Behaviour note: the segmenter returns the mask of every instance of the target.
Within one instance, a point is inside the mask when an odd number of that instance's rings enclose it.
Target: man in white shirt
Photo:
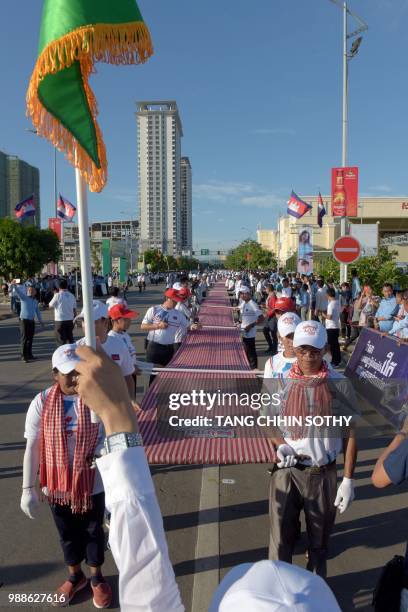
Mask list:
[[[336,297],[336,292],[334,288],[328,287],[326,294],[328,302],[327,307],[327,312],[322,314],[324,319],[328,338],[328,345],[329,345],[332,357],[331,365],[335,368],[341,364],[341,354],[339,342],[340,324],[340,305]]]
[[[67,282],[64,278],[60,280],[58,293],[55,293],[48,306],[54,308],[55,330],[56,341],[58,346],[65,344],[71,344],[74,342],[73,333],[74,326],[73,321],[76,315],[76,310],[77,306],[75,297],[67,288]]]
[[[304,417],[335,413],[335,402],[340,402],[340,412],[355,410],[355,399],[344,403],[347,393],[338,393],[343,382],[350,389],[344,377],[330,369],[323,359],[327,342],[327,330],[317,321],[303,321],[295,328],[293,343],[296,359],[286,379],[279,416],[292,416],[301,420],[300,425],[289,423],[281,428],[281,435],[272,438],[279,460],[272,473],[270,487],[270,536],[269,559],[291,562],[298,531],[299,515],[302,507],[305,513],[309,545],[309,558],[307,568],[325,578],[329,538],[334,524],[337,506],[342,514],[354,499],[353,475],[357,453],[355,439],[350,428],[341,434],[334,426],[312,427],[303,422]],[[337,474],[335,457],[344,451],[344,477],[336,492]],[[335,395],[330,392],[330,378],[337,378]]]
[[[284,278],[282,282],[282,284],[281,295],[285,297],[291,298],[292,296],[292,289],[289,284],[289,280],[286,278]]]
[[[109,312],[106,304],[98,300],[93,300],[93,313],[95,328],[95,333],[101,344],[102,348],[105,352],[120,368],[125,379],[129,391],[130,397],[134,398],[134,381],[133,376],[135,369],[133,361],[127,348],[122,341],[117,338],[108,335],[109,317]],[[84,320],[84,312],[82,311],[75,320]],[[85,338],[81,338],[76,345],[85,345]]]
[[[326,314],[328,302],[327,297],[327,289],[322,279],[318,279],[316,285],[317,283],[317,289],[315,301],[315,307],[314,316],[320,321],[324,322],[324,315]]]
[[[128,305],[126,299],[119,296],[120,292],[120,291],[119,287],[114,287],[112,291],[112,296],[107,299],[106,303],[109,309],[113,307],[116,304],[123,304],[126,308]]]
[[[267,360],[264,370],[264,378],[286,378],[292,366],[296,361],[296,357],[293,346],[293,337],[297,326],[301,321],[300,317],[295,312],[286,312],[278,319],[277,326],[278,333],[283,349]]]
[[[249,288],[241,285],[239,295],[241,302],[238,308],[240,312],[241,323],[240,327],[243,334],[242,339],[249,364],[252,369],[257,369],[258,365],[258,360],[256,350],[256,345],[255,341],[256,337],[256,326],[260,324],[264,321],[264,317],[260,308],[251,298],[251,292]]]

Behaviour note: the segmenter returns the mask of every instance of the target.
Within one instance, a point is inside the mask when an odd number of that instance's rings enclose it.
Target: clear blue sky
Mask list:
[[[194,244],[202,248],[228,246],[254,232],[259,223],[265,228],[274,226],[278,214],[283,213],[292,188],[300,194],[328,193],[331,167],[341,162],[341,89],[342,13],[330,0],[206,0],[140,0],[139,5],[152,35],[156,54],[143,66],[118,68],[101,64],[91,82],[99,103],[100,121],[108,151],[109,181],[102,195],[90,195],[90,220],[119,219],[121,210],[137,213],[137,190],[135,101],[141,99],[177,99],[184,130],[182,153],[189,156],[193,167],[193,204]],[[350,65],[350,131],[348,163],[360,166],[360,195],[408,195],[408,56],[406,46],[408,0],[353,0],[349,6],[366,20],[369,26],[359,53]],[[38,0],[15,1],[2,7],[0,70],[2,77],[0,148],[41,168],[42,225],[53,212],[53,152],[50,144],[25,131],[30,125],[25,115],[25,92],[35,60],[42,2]],[[74,171],[58,152],[58,190],[75,203]]]

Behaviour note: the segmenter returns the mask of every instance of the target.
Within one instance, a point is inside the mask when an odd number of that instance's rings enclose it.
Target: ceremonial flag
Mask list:
[[[311,210],[312,206],[304,201],[292,190],[291,196],[288,202],[287,213],[292,216],[299,218],[303,217],[309,210]]]
[[[57,216],[66,221],[71,221],[74,216],[76,212],[76,207],[66,199],[59,194],[59,197],[57,207]]]
[[[15,208],[15,215],[18,220],[21,221],[25,218],[35,215],[36,209],[34,202],[34,193],[31,196],[18,203]]]
[[[327,214],[326,211],[322,198],[321,194],[319,191],[318,200],[318,223],[319,227],[322,227],[323,221],[323,217]]]
[[[96,120],[97,106],[95,97],[89,85],[89,75],[95,71],[94,64],[99,61],[115,64],[133,64],[145,62],[153,52],[149,30],[145,24],[135,0],[44,0],[40,36],[38,57],[32,74],[27,93],[27,111],[38,134],[52,142],[81,173],[92,191],[101,191],[106,183],[107,173],[106,151],[100,128]]]

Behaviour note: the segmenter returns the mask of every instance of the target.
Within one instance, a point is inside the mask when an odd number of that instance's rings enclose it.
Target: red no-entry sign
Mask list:
[[[337,239],[333,247],[333,255],[335,259],[339,262],[344,264],[348,264],[352,263],[357,260],[360,256],[361,250],[361,246],[358,240],[351,236],[344,236]]]

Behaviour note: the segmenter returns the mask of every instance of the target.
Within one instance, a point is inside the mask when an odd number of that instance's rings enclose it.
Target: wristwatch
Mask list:
[[[118,433],[115,432],[105,438],[104,445],[106,453],[107,454],[118,451],[123,450],[130,447],[143,446],[143,442],[141,434],[139,433],[120,432]]]

